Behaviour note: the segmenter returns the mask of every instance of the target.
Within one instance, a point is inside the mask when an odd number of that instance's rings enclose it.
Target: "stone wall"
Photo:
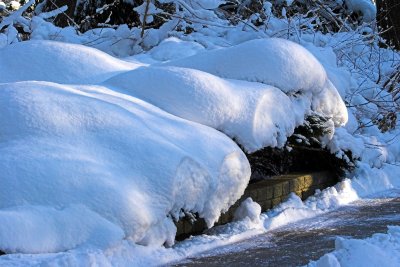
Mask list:
[[[262,211],[266,211],[270,209],[285,200],[291,192],[293,192],[304,200],[308,197],[314,194],[316,189],[324,189],[337,183],[338,179],[335,175],[327,171],[320,171],[322,172],[302,173],[296,173],[271,177],[268,179],[249,184],[244,194],[226,213],[222,214],[219,220],[216,224],[218,225],[225,224],[232,221],[234,212],[243,200],[250,197],[256,202],[260,204]],[[189,219],[181,219],[177,224],[177,239],[180,240],[192,235],[199,234],[206,229],[206,226],[204,220],[200,219],[192,223]]]

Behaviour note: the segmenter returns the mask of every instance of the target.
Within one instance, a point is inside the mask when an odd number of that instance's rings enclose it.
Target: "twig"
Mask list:
[[[146,25],[146,21],[148,14],[150,2],[150,0],[146,0],[145,12],[144,12],[142,24],[141,34],[141,38],[143,38]]]

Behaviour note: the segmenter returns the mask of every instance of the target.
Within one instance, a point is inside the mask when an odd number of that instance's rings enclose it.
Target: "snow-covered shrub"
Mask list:
[[[0,5],[0,48],[6,45],[30,39],[33,29],[32,22],[32,18],[37,14],[40,18],[47,19],[54,18],[59,14],[64,12],[67,9],[64,7],[59,8],[46,13],[47,12],[42,12],[43,2],[40,0],[30,0],[28,1],[20,1],[20,3],[15,1],[11,1],[8,5]],[[7,8],[2,10],[1,6],[5,6]]]
[[[304,27],[311,27],[315,30],[326,32],[339,31],[345,28],[352,28],[364,22],[370,22],[374,20],[376,15],[376,8],[370,0],[329,0],[325,1],[317,0],[292,0],[288,1],[284,0],[275,1],[269,0],[230,0],[220,6],[221,14],[229,19],[232,23],[238,23],[244,20],[258,27],[263,25],[267,25],[270,21],[271,17],[281,18],[285,18],[290,21],[303,20],[308,21],[301,26]]]
[[[71,17],[74,23],[78,25],[81,32],[84,32],[90,29],[97,28],[114,28],[122,24],[126,24],[129,28],[134,27],[158,28],[166,21],[170,19],[170,15],[167,15],[174,12],[175,6],[167,1],[140,1],[136,0],[128,1],[102,0],[100,1],[77,1]],[[60,20],[57,26],[62,26],[71,25],[72,22],[67,19]],[[51,10],[55,7],[50,3],[48,3],[46,8]],[[144,16],[146,16],[145,26],[143,23]]]

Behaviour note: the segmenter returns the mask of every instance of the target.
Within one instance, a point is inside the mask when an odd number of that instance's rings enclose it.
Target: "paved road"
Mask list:
[[[226,246],[221,248],[216,251],[206,252],[194,258],[189,259],[176,265],[177,266],[299,266],[307,264],[311,260],[316,260],[326,253],[334,250],[334,241],[337,236],[360,238],[366,238],[377,232],[385,233],[387,230],[387,225],[400,225],[400,196],[399,192],[391,192],[393,197],[387,198],[381,198],[359,201],[352,204],[314,218],[305,220],[238,243]]]

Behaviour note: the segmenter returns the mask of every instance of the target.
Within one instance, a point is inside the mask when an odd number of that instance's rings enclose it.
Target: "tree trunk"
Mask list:
[[[400,51],[400,0],[376,0],[377,10],[377,22],[381,32],[382,32],[381,36],[386,40],[389,45],[393,46]]]

